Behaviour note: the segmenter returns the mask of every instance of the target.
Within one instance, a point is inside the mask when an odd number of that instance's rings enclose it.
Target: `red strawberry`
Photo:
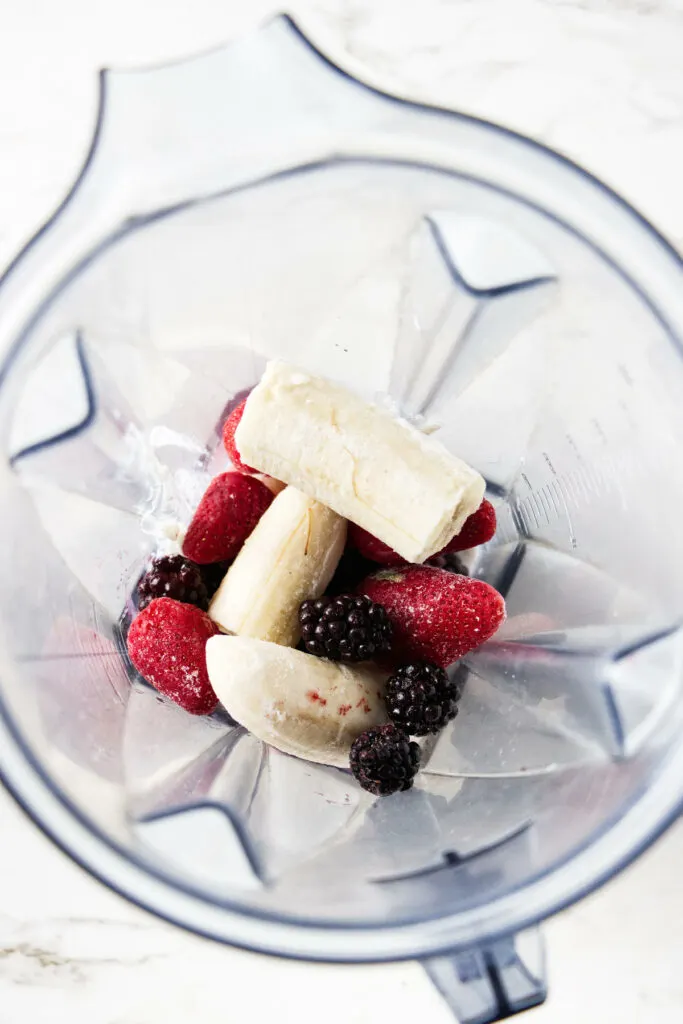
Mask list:
[[[357,589],[385,608],[394,629],[393,653],[403,660],[421,659],[431,661],[444,668],[489,639],[505,619],[505,604],[501,595],[487,583],[433,567],[416,565],[383,570],[366,578]]]
[[[348,543],[363,557],[379,564],[386,565],[399,566],[409,564],[387,545],[364,529],[356,524],[349,522],[348,527]]]
[[[182,545],[184,555],[192,561],[201,565],[234,559],[244,542],[274,498],[273,493],[261,480],[235,472],[220,474],[212,480],[201,500],[189,526]]]
[[[257,471],[247,465],[242,461],[236,446],[235,437],[236,430],[241,420],[247,400],[245,398],[229,415],[223,427],[223,443],[226,451],[235,469],[248,474],[256,473]]]
[[[440,551],[432,557],[465,550],[485,543],[493,537],[496,527],[496,515],[494,506],[485,498],[479,509],[467,518],[460,532]],[[403,566],[408,564],[405,560],[388,546],[358,525],[350,523],[348,532],[349,542],[363,557],[382,565]]]
[[[453,553],[472,548],[486,543],[494,536],[496,529],[496,515],[494,506],[485,498],[479,508],[467,518],[461,530],[438,554]]]
[[[218,700],[210,684],[206,666],[205,647],[208,639],[219,632],[218,627],[206,614],[194,606],[168,598],[153,599],[133,622],[127,637],[128,653],[133,664],[143,677],[160,692],[192,714],[208,714],[215,710]]]

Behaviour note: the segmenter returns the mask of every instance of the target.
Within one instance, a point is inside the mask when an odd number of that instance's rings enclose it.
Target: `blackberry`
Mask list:
[[[459,575],[469,576],[469,572],[464,562],[457,553],[453,552],[438,553],[427,560],[427,564],[434,567],[441,568]]]
[[[150,566],[139,581],[137,587],[138,609],[143,610],[155,598],[168,597],[184,603],[192,604],[204,611],[208,608],[208,593],[199,566],[179,555],[155,557]]]
[[[386,653],[391,649],[392,628],[384,608],[364,596],[340,595],[304,601],[300,607],[299,616],[305,650],[309,653],[334,660],[348,662],[363,661]]]
[[[363,789],[376,795],[386,795],[410,789],[419,766],[421,753],[417,743],[409,741],[408,737],[391,723],[364,731],[353,743],[350,753],[350,766],[352,773]]]
[[[231,563],[228,560],[204,565],[197,566],[201,573],[202,579],[206,588],[209,601],[213,597],[221,583]]]
[[[457,715],[460,692],[458,685],[450,679],[444,670],[431,662],[417,661],[400,667],[386,684],[385,699],[387,711],[394,724],[410,735],[421,736],[438,732]]]

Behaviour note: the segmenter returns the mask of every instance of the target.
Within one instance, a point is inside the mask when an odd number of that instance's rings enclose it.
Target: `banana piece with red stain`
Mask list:
[[[246,637],[217,635],[207,640],[206,661],[210,682],[217,696],[230,715],[259,739],[286,753],[320,763],[347,768],[351,744],[365,730],[388,721],[383,698],[386,674],[368,664],[347,665],[333,662],[290,648]]]

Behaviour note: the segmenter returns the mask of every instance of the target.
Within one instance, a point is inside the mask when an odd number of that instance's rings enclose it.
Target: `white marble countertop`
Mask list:
[[[536,136],[583,163],[637,205],[676,244],[683,249],[683,199],[680,193],[683,101],[682,0],[424,0],[421,4],[398,4],[393,0],[312,0],[298,5],[309,31],[372,72],[388,76],[407,94],[489,117]],[[157,922],[102,888],[51,846],[4,795],[0,798],[0,1023],[145,1024],[278,1018],[309,1022],[368,1024],[374,1020],[447,1022],[451,1018],[417,965],[340,968],[284,963],[217,947]],[[79,166],[91,133],[96,97],[95,71],[99,66],[147,64],[202,50],[248,27],[279,6],[263,0],[118,0],[117,4],[70,0],[5,5],[0,41],[0,264],[4,265],[61,198]],[[537,1024],[581,1020],[583,1024],[672,1024],[683,1016],[683,886],[683,825],[679,824],[632,868],[598,894],[547,924],[552,999],[528,1017]]]

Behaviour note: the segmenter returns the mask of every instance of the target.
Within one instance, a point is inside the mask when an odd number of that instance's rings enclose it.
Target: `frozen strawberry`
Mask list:
[[[496,527],[496,516],[494,506],[485,498],[479,509],[467,518],[461,530],[435,557],[468,549],[485,543],[493,537]],[[401,566],[409,564],[388,546],[358,525],[350,523],[348,533],[349,543],[364,557],[378,564],[394,566]]]
[[[348,544],[356,550],[361,556],[378,564],[385,565],[399,566],[409,564],[386,544],[358,525],[350,522],[348,528]]]
[[[235,437],[235,433],[243,414],[246,403],[246,398],[236,407],[232,411],[225,422],[223,429],[223,443],[226,451],[235,469],[248,474],[256,473],[257,471],[247,465],[242,461],[236,446]]]
[[[485,498],[479,508],[467,518],[461,530],[442,550],[439,554],[453,553],[469,549],[486,543],[494,536],[496,529],[496,515],[494,506]]]
[[[233,560],[262,515],[274,498],[272,491],[260,480],[237,472],[219,474],[212,480],[201,500],[189,526],[183,542],[183,554],[192,561],[200,565]]]
[[[168,598],[153,599],[133,622],[127,636],[128,653],[133,664],[143,677],[161,693],[192,714],[208,714],[215,710],[218,701],[209,681],[206,665],[205,649],[207,640],[219,632],[218,627],[206,614],[194,606]]]
[[[358,591],[384,607],[394,630],[392,655],[400,660],[423,659],[444,668],[489,639],[505,619],[505,604],[501,595],[488,584],[435,567],[413,565],[382,570],[366,578],[359,586]]]

